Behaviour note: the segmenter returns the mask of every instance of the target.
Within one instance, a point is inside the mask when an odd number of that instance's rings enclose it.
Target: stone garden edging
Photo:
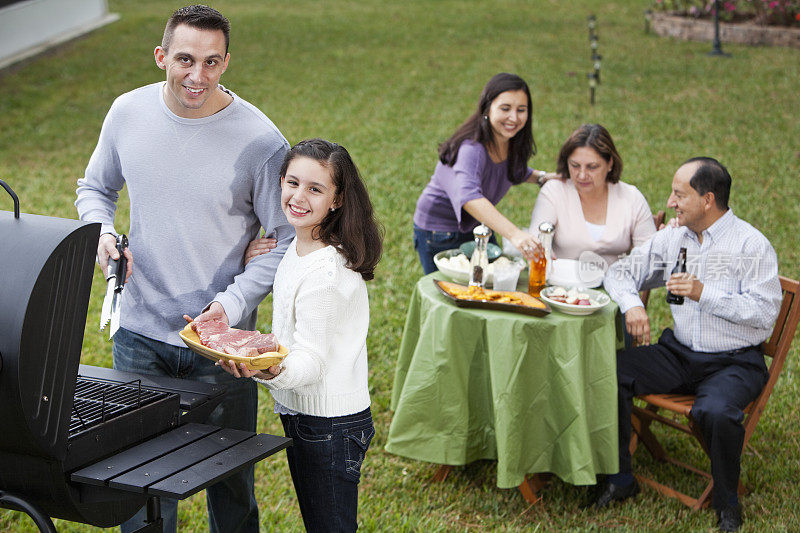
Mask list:
[[[763,26],[750,23],[731,23],[719,22],[720,42],[753,45],[784,46],[800,49],[800,28],[792,28],[772,26]],[[660,36],[679,38],[677,39],[712,42],[714,35],[714,25],[712,21],[672,15],[665,13],[649,12],[645,15],[653,32]]]

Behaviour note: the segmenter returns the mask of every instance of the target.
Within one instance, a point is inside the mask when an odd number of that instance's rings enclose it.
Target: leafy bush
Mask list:
[[[721,21],[750,21],[764,25],[800,26],[800,0],[724,0],[719,2],[719,15]],[[667,11],[698,18],[709,18],[713,16],[714,0],[654,0],[655,9],[661,11]]]

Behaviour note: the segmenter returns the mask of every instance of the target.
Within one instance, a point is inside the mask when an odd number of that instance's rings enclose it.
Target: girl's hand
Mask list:
[[[234,361],[220,359],[215,363],[226,372],[237,378],[246,378],[257,377],[261,379],[270,379],[275,376],[269,375],[264,375],[260,371],[248,369],[244,363],[240,363],[237,365]]]
[[[270,237],[259,237],[250,242],[245,252],[244,259],[245,266],[250,260],[259,255],[265,254],[277,247],[277,239]]]
[[[215,364],[231,375],[238,378],[250,378],[255,377],[264,380],[269,380],[277,376],[281,373],[282,369],[279,365],[275,365],[268,368],[266,372],[249,369],[244,363],[240,363],[237,365],[233,360],[224,360],[220,359]]]
[[[554,179],[562,179],[562,175],[554,172],[547,172],[541,177],[537,180],[540,185],[544,185],[547,181]]]
[[[531,234],[522,230],[518,230],[511,238],[512,243],[522,254],[527,261],[537,260],[544,255],[544,250],[540,242]]]
[[[666,227],[677,228],[679,224],[677,218],[672,218],[665,224],[662,223],[660,227],[656,229],[659,230],[666,228]]]

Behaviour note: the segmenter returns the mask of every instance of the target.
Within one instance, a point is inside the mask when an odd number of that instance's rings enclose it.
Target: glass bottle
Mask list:
[[[538,297],[541,291],[545,286],[546,282],[547,272],[554,228],[553,224],[549,222],[542,222],[539,226],[539,240],[543,248],[543,253],[532,260],[530,266],[528,292],[531,296]]]
[[[680,273],[685,273],[687,270],[686,266],[687,256],[687,250],[685,247],[681,247],[676,265],[673,269],[671,274]],[[667,290],[666,300],[668,304],[679,305],[683,305],[684,301],[684,296],[674,294]]]
[[[470,278],[469,287],[475,286],[483,288],[485,285],[488,268],[488,242],[492,232],[487,226],[480,224],[472,231],[475,239],[475,247],[470,260]]]

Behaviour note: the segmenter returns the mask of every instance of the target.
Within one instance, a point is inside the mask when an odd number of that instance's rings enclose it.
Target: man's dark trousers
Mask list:
[[[732,352],[706,353],[694,352],[677,341],[671,329],[665,329],[657,344],[619,351],[617,355],[620,473],[631,473],[630,441],[632,401],[634,396],[655,393],[696,394],[696,399],[691,414],[700,429],[710,453],[712,477],[714,482],[712,506],[719,511],[735,501],[740,471],[740,463],[744,434],[742,410],[759,395],[768,378],[761,347],[752,347]]]

